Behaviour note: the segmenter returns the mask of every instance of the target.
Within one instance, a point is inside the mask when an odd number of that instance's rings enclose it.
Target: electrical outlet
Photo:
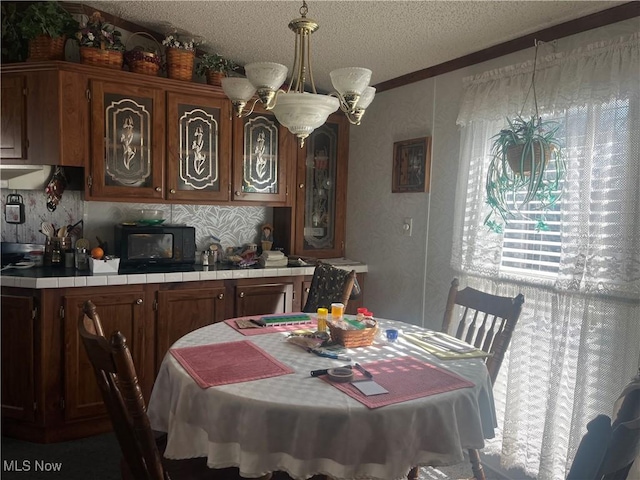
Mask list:
[[[405,217],[403,221],[402,229],[404,237],[405,236],[412,236],[412,229],[413,219],[410,217]]]

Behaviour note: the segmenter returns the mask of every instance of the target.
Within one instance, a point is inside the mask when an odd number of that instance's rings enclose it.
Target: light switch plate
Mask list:
[[[405,217],[403,220],[402,230],[404,236],[412,236],[412,229],[413,219],[410,217]]]

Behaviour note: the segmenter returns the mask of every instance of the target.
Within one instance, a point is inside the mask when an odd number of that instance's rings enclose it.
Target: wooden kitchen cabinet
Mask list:
[[[331,258],[344,256],[345,248],[347,180],[349,149],[349,122],[342,113],[331,115],[326,123],[312,132],[307,139],[303,148],[298,148],[297,160],[296,199],[294,208],[274,208],[274,230],[289,232],[289,237],[282,240],[283,246],[289,254],[318,258]]]
[[[231,317],[288,313],[300,311],[306,299],[303,285],[313,277],[294,274],[290,276],[182,282],[65,288],[31,289],[3,286],[1,318],[2,336],[2,426],[4,435],[40,443],[63,441],[109,431],[112,426],[95,379],[95,375],[77,332],[78,320],[82,318],[82,306],[87,299],[96,305],[106,338],[118,329],[125,336],[135,364],[144,398],[148,401],[159,365],[173,343],[191,331]],[[349,312],[355,312],[360,300],[349,301]],[[358,274],[359,283],[364,287],[364,274]]]
[[[168,191],[167,198],[171,200],[208,202],[217,201],[226,202],[229,198],[231,143],[232,128],[231,123],[231,105],[229,101],[222,98],[199,96],[182,93],[167,92],[167,183]]]
[[[2,294],[1,299],[2,308],[1,313],[1,357],[2,417],[27,422],[34,422],[36,409],[35,396],[34,369],[34,326],[36,314],[35,301],[32,296],[10,295]]]
[[[234,316],[238,317],[256,315],[287,313],[300,310],[299,304],[299,300],[294,299],[295,285],[295,278],[281,277],[272,279],[247,279],[239,280],[234,287],[234,295],[235,303]]]
[[[0,104],[1,113],[0,122],[0,158],[4,159],[19,160],[26,160],[27,146],[26,119],[26,76],[23,74],[8,74],[2,76]]]
[[[106,417],[107,413],[102,396],[97,384],[94,372],[78,333],[78,321],[83,315],[82,308],[85,301],[90,300],[96,305],[105,336],[109,339],[113,332],[120,331],[126,339],[134,362],[144,397],[148,400],[155,375],[154,354],[154,319],[150,317],[146,303],[150,303],[141,286],[137,288],[119,289],[112,291],[78,288],[62,297],[63,312],[65,357],[64,362],[64,415],[66,422],[81,419]]]
[[[287,181],[290,165],[295,166],[296,144],[295,137],[284,127],[278,123],[274,114],[263,109],[260,105],[256,105],[253,113],[246,117],[234,118],[233,135],[233,190],[232,201],[254,203],[262,205],[286,205],[292,202]]]
[[[164,162],[165,120],[164,93],[162,89],[104,80],[92,79],[90,83],[91,99],[91,142],[92,146],[89,188],[91,198],[136,201],[143,199],[162,199],[164,195]]]
[[[224,320],[226,308],[226,291],[223,282],[205,282],[195,286],[188,284],[171,284],[170,290],[165,290],[163,284],[157,294],[156,365],[156,371],[172,344],[186,334],[199,328]]]
[[[75,166],[84,166],[89,153],[89,112],[86,94],[87,77],[82,71],[68,70],[64,66],[65,62],[26,62],[2,66],[2,95],[1,102],[2,108],[0,157],[4,163],[14,164]]]

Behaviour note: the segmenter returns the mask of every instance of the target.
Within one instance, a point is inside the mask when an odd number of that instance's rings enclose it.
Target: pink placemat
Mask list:
[[[192,377],[200,387],[205,388],[220,385],[243,382],[293,373],[294,370],[283,364],[251,342],[244,340],[241,341],[171,349],[171,353]]]
[[[316,324],[309,322],[289,325],[273,326],[269,326],[257,328],[249,328],[241,329],[237,327],[236,320],[238,319],[225,320],[225,323],[240,333],[246,336],[260,335],[263,334],[285,332],[289,332],[297,330],[315,330]],[[243,319],[256,318],[254,317],[241,317]]]
[[[373,375],[373,380],[386,389],[389,393],[370,396],[366,396],[350,383],[339,383],[329,382],[327,375],[319,377],[370,408],[375,408],[458,389],[472,387],[473,383],[459,376],[441,368],[421,361],[412,357],[405,356],[397,358],[377,361],[361,365]],[[354,370],[356,380],[364,378]]]

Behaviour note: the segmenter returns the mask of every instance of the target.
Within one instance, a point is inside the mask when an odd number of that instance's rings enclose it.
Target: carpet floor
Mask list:
[[[79,440],[49,444],[40,444],[22,441],[7,437],[2,437],[1,445],[2,469],[0,473],[2,480],[120,480],[119,464],[121,453],[116,439],[112,432]],[[420,480],[451,480],[466,479],[472,476],[469,463],[465,462],[454,466],[436,468],[422,468],[420,472]]]

